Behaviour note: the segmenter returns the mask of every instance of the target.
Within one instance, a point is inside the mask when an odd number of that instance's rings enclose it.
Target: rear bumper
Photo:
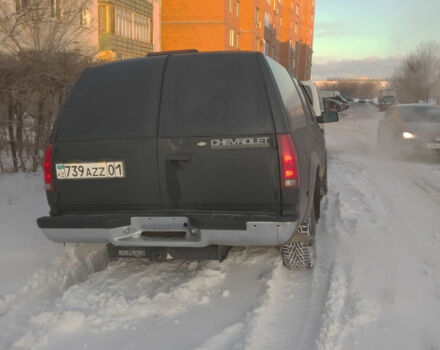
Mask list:
[[[268,221],[256,220],[240,221],[240,225],[230,225],[230,227],[221,227],[207,228],[204,224],[201,228],[186,216],[133,216],[128,219],[110,216],[106,216],[106,220],[94,218],[90,216],[86,219],[82,216],[64,216],[60,217],[42,217],[37,220],[38,225],[49,240],[62,243],[107,243],[117,246],[146,247],[205,247],[211,245],[239,246],[278,245],[282,244],[289,240],[298,225],[296,221],[273,220]]]

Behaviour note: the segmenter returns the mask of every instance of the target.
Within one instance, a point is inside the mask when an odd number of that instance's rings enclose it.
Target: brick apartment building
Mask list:
[[[64,13],[78,13],[78,22],[71,24],[75,26],[80,25],[87,30],[71,42],[68,49],[79,49],[104,61],[141,57],[152,51],[195,48],[201,51],[232,50],[261,51],[277,60],[300,79],[310,79],[313,38],[315,0],[88,0],[86,4],[78,2],[75,9],[75,0],[69,0],[70,8],[66,0],[46,0],[47,10],[54,19],[62,20]],[[5,0],[11,14],[28,6],[28,0]]]
[[[315,5],[315,0],[162,0],[161,14],[162,18],[161,35],[161,49],[165,51],[194,48],[204,51],[223,50],[247,50],[264,52],[279,62],[300,79],[305,80],[310,79],[313,47],[313,36]]]
[[[98,49],[99,50],[98,57],[103,60],[113,60],[145,56],[146,53],[160,49],[160,0],[99,0],[96,2],[97,8],[97,12],[94,17],[97,19]]]

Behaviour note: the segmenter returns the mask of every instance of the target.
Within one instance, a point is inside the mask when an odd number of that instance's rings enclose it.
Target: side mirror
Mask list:
[[[337,122],[339,121],[339,117],[337,112],[329,111],[325,111],[321,116],[317,118],[319,124],[320,123],[328,123]]]

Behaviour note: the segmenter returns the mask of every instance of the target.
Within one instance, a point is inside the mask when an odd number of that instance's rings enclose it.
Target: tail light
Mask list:
[[[281,187],[290,189],[299,188],[300,182],[298,157],[294,143],[290,134],[277,134],[278,142],[278,147],[280,162]]]
[[[54,181],[52,171],[53,166],[52,165],[52,158],[53,144],[48,144],[47,148],[46,148],[43,166],[45,187],[47,191],[54,191],[55,187],[54,186]]]

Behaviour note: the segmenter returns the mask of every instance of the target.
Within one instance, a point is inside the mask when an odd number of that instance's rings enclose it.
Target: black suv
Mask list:
[[[250,52],[179,53],[175,52],[102,65],[85,70],[72,90],[53,128],[44,161],[44,172],[50,216],[38,218],[38,225],[49,239],[58,242],[106,242],[112,255],[158,257],[224,258],[230,246],[280,246],[285,265],[289,267],[312,267],[314,260],[314,234],[321,196],[326,192],[326,150],[323,134],[299,83],[278,63],[260,53]]]

